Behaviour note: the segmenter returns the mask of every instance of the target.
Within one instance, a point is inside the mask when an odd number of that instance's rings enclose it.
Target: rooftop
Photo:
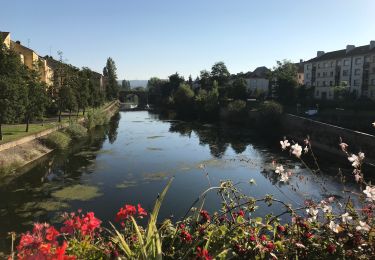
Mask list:
[[[363,46],[355,47],[349,51],[347,53],[347,49],[343,49],[335,51],[325,53],[318,57],[313,58],[309,60],[308,61],[308,62],[312,62],[319,61],[335,59],[349,57],[358,55],[362,55],[371,53],[375,53],[375,48],[370,49],[370,45],[365,45]]]

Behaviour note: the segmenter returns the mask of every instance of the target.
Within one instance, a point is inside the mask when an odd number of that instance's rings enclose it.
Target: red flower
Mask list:
[[[275,246],[272,242],[268,242],[266,245],[266,248],[270,251],[272,251],[275,247]]]
[[[124,207],[120,209],[118,213],[117,212],[115,221],[119,222],[120,221],[124,219],[129,219],[131,215],[132,216],[136,214],[136,207],[132,205],[125,205]]]
[[[207,222],[211,220],[211,218],[209,214],[206,210],[201,210],[200,213],[203,222]]]
[[[256,237],[253,235],[251,235],[249,239],[251,240],[249,241],[256,241]]]
[[[280,225],[278,225],[277,228],[278,231],[281,232],[285,232],[286,228],[284,226]]]
[[[327,247],[327,251],[331,254],[333,254],[336,250],[336,246],[333,244],[329,244]]]
[[[137,205],[138,210],[138,214],[141,219],[143,216],[147,216],[147,212],[142,208],[140,204]]]
[[[43,243],[39,246],[39,250],[43,253],[42,254],[46,255],[50,254],[51,246],[51,244],[49,243]]]
[[[267,238],[264,234],[260,236],[260,240],[262,241],[266,241],[267,239]]]
[[[50,227],[46,230],[46,239],[49,241],[55,241],[56,238],[60,233],[52,226]]]
[[[313,237],[313,234],[309,232],[307,232],[304,234],[307,239],[309,239]]]
[[[190,243],[192,242],[192,238],[191,234],[187,231],[186,230],[182,230],[180,235],[181,239],[185,242]]]
[[[196,252],[197,250],[196,256],[197,254],[197,259],[212,260],[213,258],[209,255],[208,250],[204,249],[200,248],[202,247],[197,247],[197,248]]]
[[[238,216],[240,216],[244,217],[245,215],[244,211],[242,210],[241,209],[238,213]]]

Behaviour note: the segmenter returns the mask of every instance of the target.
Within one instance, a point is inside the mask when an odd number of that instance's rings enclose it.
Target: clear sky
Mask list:
[[[317,50],[330,51],[345,48],[346,44],[364,45],[375,39],[375,0],[217,0],[66,0],[62,1],[42,0],[7,0],[0,3],[0,31],[10,31],[13,40],[19,40],[42,56],[51,54],[57,58],[57,51],[61,50],[68,62],[78,67],[87,66],[101,73],[107,57],[112,57],[117,65],[119,79],[147,79],[153,76],[164,78],[177,71],[186,77],[190,74],[195,78],[201,69],[208,69],[217,61],[224,61],[231,73],[253,70],[259,66],[273,67],[277,60],[288,59],[296,62],[300,59],[308,59],[315,56]]]

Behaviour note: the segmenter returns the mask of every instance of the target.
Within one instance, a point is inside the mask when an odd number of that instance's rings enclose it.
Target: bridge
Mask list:
[[[148,104],[148,92],[146,91],[130,90],[126,90],[128,91],[120,91],[119,94],[119,99],[121,103],[124,103],[130,99],[131,97],[136,96],[138,97],[138,107],[141,108],[145,108]]]

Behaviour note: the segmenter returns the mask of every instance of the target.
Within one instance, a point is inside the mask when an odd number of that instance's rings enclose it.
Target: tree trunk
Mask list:
[[[85,108],[83,108],[83,117],[85,114]]]
[[[4,140],[3,139],[2,130],[2,124],[0,121],[0,141]]]
[[[79,114],[80,109],[77,110],[77,115],[76,116],[78,120]]]
[[[70,108],[69,113],[69,123],[71,119],[71,112],[72,110]]]
[[[59,112],[59,117],[58,122],[61,123],[61,113],[62,113],[60,109]]]
[[[30,118],[31,117],[27,116],[26,121],[26,132],[29,132],[29,124]]]

